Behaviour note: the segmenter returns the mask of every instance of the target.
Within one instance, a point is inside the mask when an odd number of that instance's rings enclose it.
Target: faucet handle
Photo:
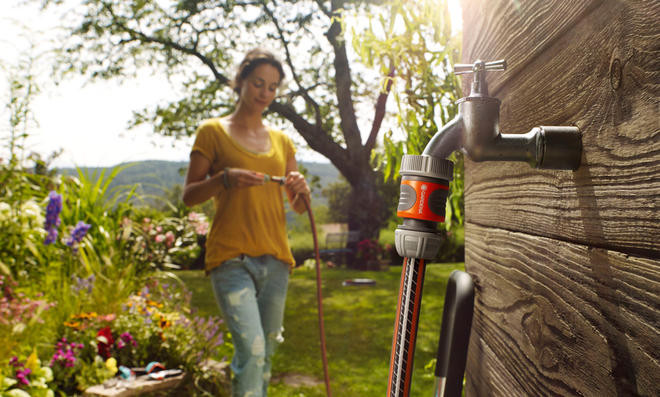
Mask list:
[[[457,75],[474,73],[475,74],[472,85],[471,95],[481,95],[488,96],[488,91],[485,77],[486,71],[501,71],[506,70],[506,60],[502,59],[496,61],[486,62],[479,60],[475,61],[474,64],[454,64],[454,73]]]
[[[488,62],[484,64],[486,70],[498,71],[502,71],[506,70],[507,64],[505,59],[501,59],[496,61]]]
[[[502,59],[495,61],[489,62],[485,62],[478,60],[473,64],[454,64],[454,73],[458,75],[462,74],[477,73],[485,71],[501,71],[506,70],[506,60]]]

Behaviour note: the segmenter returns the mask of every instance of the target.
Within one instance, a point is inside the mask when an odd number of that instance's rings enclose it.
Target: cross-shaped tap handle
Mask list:
[[[454,65],[454,73],[457,75],[474,73],[475,75],[473,80],[471,94],[472,96],[479,95],[488,96],[488,91],[485,77],[486,71],[501,71],[506,70],[506,59],[489,62],[485,62],[480,60],[475,61],[474,64],[458,64]]]
[[[485,62],[478,60],[473,64],[454,64],[454,70],[455,74],[463,74],[476,73],[484,71],[501,71],[506,70],[506,60],[505,59],[489,62]]]

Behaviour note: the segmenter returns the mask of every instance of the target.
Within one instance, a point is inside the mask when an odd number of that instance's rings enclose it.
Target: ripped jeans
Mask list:
[[[231,369],[234,375],[232,379],[232,397],[252,397],[267,396],[267,388],[270,380],[271,358],[278,344],[283,341],[282,326],[289,275],[289,266],[269,255],[254,257],[242,255],[225,262],[211,271],[210,276],[214,293],[232,337],[235,351],[231,364]]]

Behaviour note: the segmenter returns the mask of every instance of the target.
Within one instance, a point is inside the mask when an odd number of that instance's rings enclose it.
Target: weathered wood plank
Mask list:
[[[499,0],[463,0],[461,5],[463,10],[463,62],[471,63],[478,59],[490,61],[507,57],[508,68],[506,73],[496,73],[489,79],[491,92],[496,93],[509,77],[513,76],[526,67],[529,62],[544,51],[576,23],[601,4],[603,0],[585,0],[575,1],[553,0],[529,0],[521,1]],[[518,55],[512,58],[511,54]]]
[[[607,1],[596,7],[587,4],[581,20],[571,20],[571,28],[562,32],[553,42],[542,46],[544,53],[532,55],[525,67],[509,77],[497,95],[502,101],[501,128],[504,133],[523,133],[538,125],[578,125],[583,133],[583,164],[577,172],[535,170],[522,163],[482,163],[466,162],[466,215],[469,222],[519,231],[650,257],[660,258],[660,1]],[[472,37],[468,25],[464,25],[468,38],[463,53],[474,54],[481,48],[498,47],[498,57],[509,59],[528,59],[525,48],[519,44],[520,34],[514,29],[507,38],[501,31],[506,20],[494,27],[494,20],[505,17],[503,9],[510,13],[510,2],[493,1],[485,13],[468,16],[476,26],[486,26],[478,31],[478,37]],[[562,8],[534,14],[526,2],[514,2],[523,7],[521,19],[530,12],[529,25],[545,25],[564,15]],[[538,20],[538,15],[553,15],[547,23]],[[515,28],[526,30],[526,25]],[[536,35],[530,41],[540,40]]]
[[[609,396],[660,396],[660,261],[499,229],[485,228],[468,222],[466,226],[466,269],[475,279],[476,288],[475,311],[468,361],[466,396],[523,396],[560,395]]]

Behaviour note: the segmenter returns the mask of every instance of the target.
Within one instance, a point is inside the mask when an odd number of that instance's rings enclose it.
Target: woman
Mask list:
[[[227,117],[206,120],[198,127],[196,139],[190,155],[190,161],[182,199],[186,205],[192,206],[213,198],[216,211],[206,245],[206,271],[210,276],[215,296],[233,338],[235,353],[231,364],[233,396],[265,396],[270,378],[271,358],[275,348],[282,340],[282,324],[289,272],[294,262],[287,239],[282,188],[279,184],[267,181],[266,176],[285,176],[284,189],[293,208],[300,213],[306,209],[303,200],[309,200],[310,191],[305,179],[297,170],[294,145],[287,136],[264,125],[261,115],[273,100],[284,75],[281,63],[269,52],[258,49],[249,52],[241,63],[233,83],[234,90],[239,96],[235,111]]]

